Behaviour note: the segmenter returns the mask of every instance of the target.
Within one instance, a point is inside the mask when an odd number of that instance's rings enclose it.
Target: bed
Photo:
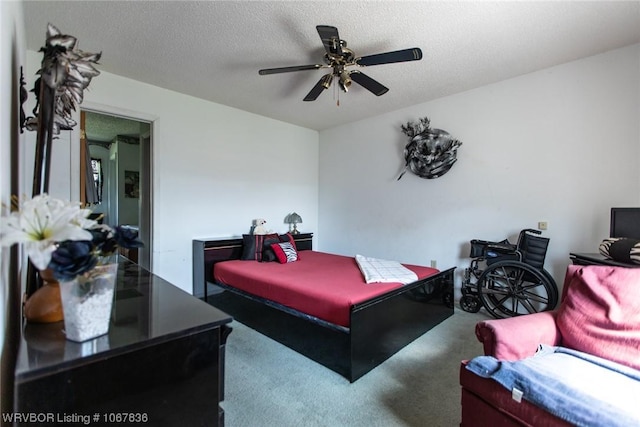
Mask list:
[[[366,284],[353,258],[313,251],[311,233],[293,235],[300,259],[294,263],[262,262],[241,260],[243,249],[243,238],[213,239],[197,239],[193,241],[193,254],[194,294],[234,317],[238,321],[279,342],[334,371],[353,382],[374,368],[411,342],[453,314],[453,273],[456,267],[441,271],[423,266],[405,265],[419,276],[419,280],[408,284],[390,283],[376,283]],[[317,271],[308,271],[307,266],[314,264]],[[355,293],[343,292],[346,288],[355,289]],[[270,276],[273,280],[264,282],[264,278]],[[295,280],[287,282],[287,277]]]

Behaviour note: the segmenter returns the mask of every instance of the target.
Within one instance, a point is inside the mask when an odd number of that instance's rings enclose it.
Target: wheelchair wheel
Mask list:
[[[477,293],[482,304],[493,317],[498,318],[510,317],[550,310],[554,308],[557,302],[558,294],[556,284],[549,274],[522,262],[508,260],[494,263],[484,271],[477,283]]]
[[[472,313],[476,313],[480,310],[482,305],[480,301],[476,296],[470,295],[466,295],[461,297],[460,302],[460,306],[464,311]]]
[[[551,310],[555,308],[559,300],[559,295],[557,285],[553,277],[546,270],[542,269],[541,271],[552,285],[553,294],[552,296],[553,298],[551,306],[549,310]]]

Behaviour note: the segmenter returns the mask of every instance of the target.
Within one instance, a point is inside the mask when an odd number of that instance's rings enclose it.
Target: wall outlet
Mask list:
[[[437,261],[435,260],[431,260],[430,264],[431,268],[437,268]]]
[[[547,230],[548,224],[546,221],[541,221],[539,222],[538,223],[538,229],[541,230]]]

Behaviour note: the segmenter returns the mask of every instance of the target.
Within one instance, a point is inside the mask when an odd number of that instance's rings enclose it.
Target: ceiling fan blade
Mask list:
[[[316,100],[323,90],[328,89],[333,79],[333,74],[326,74],[321,78],[306,96],[303,101],[312,101]]]
[[[356,63],[363,66],[367,66],[384,64],[401,62],[414,61],[422,59],[422,52],[420,48],[412,48],[384,53],[365,56],[356,60]]]
[[[294,66],[274,68],[267,69],[263,69],[259,70],[259,75],[265,75],[291,72],[309,70],[313,70],[325,67],[324,65],[316,64],[311,64],[313,65],[308,65]]]
[[[352,71],[349,76],[350,76],[351,80],[357,83],[377,96],[380,96],[386,93],[389,89],[370,77],[358,71]]]
[[[342,49],[340,39],[337,28],[332,26],[323,25],[319,25],[316,27],[323,44],[328,55],[342,55]]]

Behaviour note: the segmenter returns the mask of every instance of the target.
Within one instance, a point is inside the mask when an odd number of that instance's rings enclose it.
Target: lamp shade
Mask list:
[[[298,214],[294,212],[288,216],[288,223],[293,224],[302,223],[302,219],[299,214]]]

